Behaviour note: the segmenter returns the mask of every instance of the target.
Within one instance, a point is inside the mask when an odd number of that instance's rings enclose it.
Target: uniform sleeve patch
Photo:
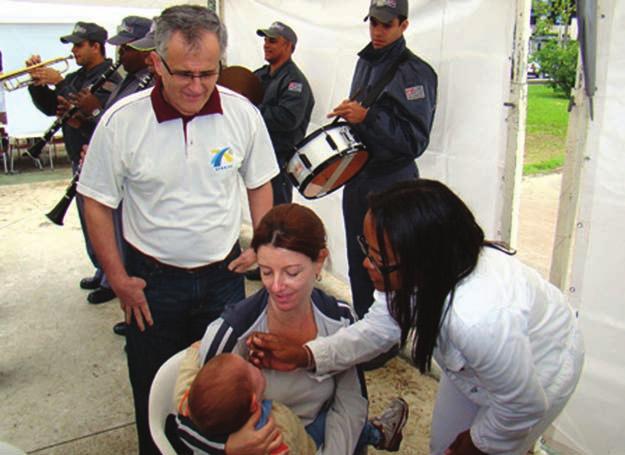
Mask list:
[[[296,92],[301,93],[303,89],[303,84],[300,82],[290,82],[288,85],[288,91]]]
[[[416,100],[425,98],[425,94],[423,85],[419,85],[411,87],[405,88],[405,95],[407,100]]]

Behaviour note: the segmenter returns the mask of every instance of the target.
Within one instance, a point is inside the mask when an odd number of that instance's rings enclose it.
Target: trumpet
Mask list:
[[[6,91],[13,91],[25,87],[34,83],[34,79],[31,77],[30,72],[38,68],[48,67],[52,67],[55,65],[64,65],[59,68],[54,68],[62,74],[66,72],[69,68],[69,60],[74,59],[73,54],[66,57],[60,57],[52,59],[14,71],[0,74],[0,81],[3,85]]]

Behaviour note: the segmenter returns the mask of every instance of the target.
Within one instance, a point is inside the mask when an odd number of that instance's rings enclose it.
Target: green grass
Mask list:
[[[568,118],[568,99],[555,93],[550,87],[542,85],[528,85],[528,105],[524,164],[523,175],[529,175],[550,172],[558,169],[563,165],[564,159]]]

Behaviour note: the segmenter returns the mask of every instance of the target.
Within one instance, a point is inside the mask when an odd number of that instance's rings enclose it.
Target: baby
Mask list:
[[[178,434],[181,440],[196,453],[210,453],[221,452],[228,435],[241,429],[255,411],[261,407],[261,416],[256,426],[257,430],[264,426],[271,415],[282,435],[283,444],[270,455],[314,455],[324,442],[326,412],[321,412],[313,423],[305,427],[297,416],[285,405],[276,401],[264,400],[265,378],[259,369],[236,354],[226,353],[213,357],[200,369],[199,342],[189,347],[181,364],[175,388],[175,401],[178,411]],[[398,451],[402,436],[402,430],[408,418],[408,405],[402,398],[394,398],[380,416],[374,417],[366,423],[360,436],[359,446],[370,445],[383,450]]]
[[[282,435],[283,445],[271,454],[312,455],[317,451],[316,444],[306,431],[299,418],[287,407],[280,403],[262,399],[265,388],[265,378],[260,370],[236,354],[221,354],[208,361],[198,372],[199,358],[198,345],[193,345],[188,350],[182,363],[176,387],[176,400],[178,404],[179,418],[183,421],[188,418],[197,431],[209,440],[216,435],[226,435],[240,430],[258,408],[262,407],[261,416],[256,428],[262,427],[271,415]],[[185,444],[190,445],[188,440],[182,432],[181,438]],[[191,444],[192,448],[197,451],[197,444]]]

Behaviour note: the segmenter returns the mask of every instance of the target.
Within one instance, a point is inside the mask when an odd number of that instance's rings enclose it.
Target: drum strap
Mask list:
[[[406,48],[391,65],[387,68],[387,70],[377,82],[362,102],[361,105],[367,108],[371,106],[384,88],[393,78],[400,64],[407,60],[411,56],[411,51]]]

